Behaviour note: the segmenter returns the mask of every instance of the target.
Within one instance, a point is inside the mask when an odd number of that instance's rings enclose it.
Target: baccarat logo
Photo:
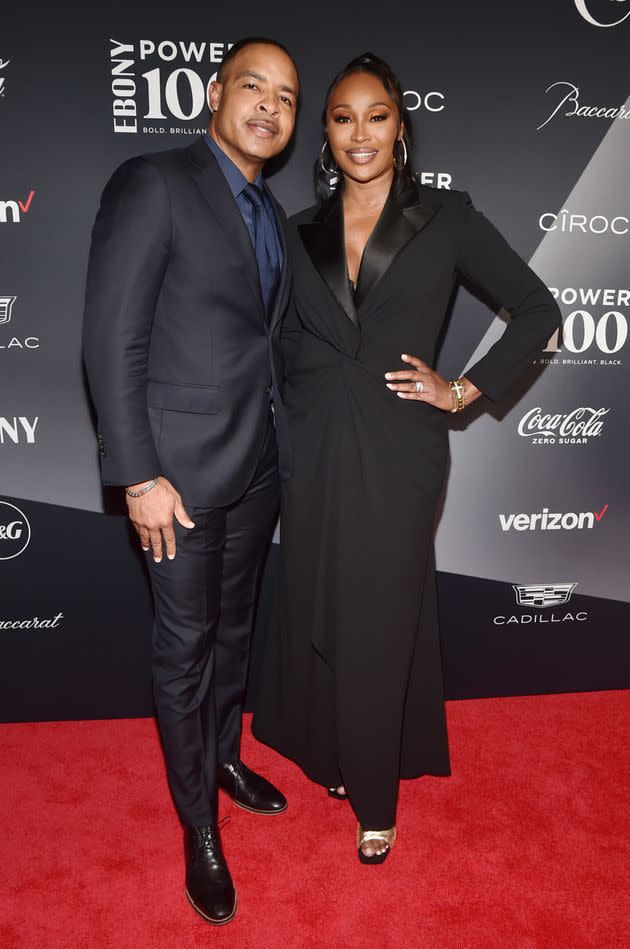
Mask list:
[[[546,88],[545,93],[551,99],[554,104],[549,115],[535,130],[539,131],[548,124],[558,115],[562,117],[569,117],[625,120],[630,119],[630,111],[626,108],[624,103],[613,105],[597,105],[583,104],[580,100],[580,88],[569,81],[560,80],[552,83]]]

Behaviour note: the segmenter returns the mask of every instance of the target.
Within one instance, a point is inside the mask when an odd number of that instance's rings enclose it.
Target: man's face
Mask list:
[[[212,111],[210,133],[226,153],[242,170],[258,168],[268,160],[281,152],[287,145],[294,129],[299,86],[297,73],[291,59],[279,47],[263,44],[251,44],[242,49],[228,66],[222,82],[214,82],[211,87],[210,104]]]

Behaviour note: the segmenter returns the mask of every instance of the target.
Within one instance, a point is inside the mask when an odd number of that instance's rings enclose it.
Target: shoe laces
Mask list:
[[[212,826],[196,828],[194,830],[196,849],[200,850],[211,849],[216,849],[219,844],[218,834]],[[217,823],[217,830],[221,830],[230,820],[230,816],[228,814]]]
[[[202,828],[195,828],[194,835],[196,849],[213,849],[217,847],[218,842],[216,833],[212,827],[204,827]]]

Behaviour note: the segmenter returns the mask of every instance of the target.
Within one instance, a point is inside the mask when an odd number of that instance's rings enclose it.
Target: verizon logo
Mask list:
[[[31,190],[24,200],[0,200],[0,223],[19,223],[22,215],[28,214],[37,191]]]
[[[501,529],[505,532],[513,529],[517,531],[591,529],[603,519],[609,505],[605,504],[600,512],[562,513],[551,512],[545,507],[540,513],[498,514]]]

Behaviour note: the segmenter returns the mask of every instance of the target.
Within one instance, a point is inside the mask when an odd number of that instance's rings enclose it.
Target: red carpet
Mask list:
[[[289,811],[275,819],[249,815],[223,798],[221,814],[230,816],[222,835],[239,894],[239,912],[234,922],[223,928],[210,927],[194,914],[183,895],[179,828],[168,798],[155,728],[152,720],[0,725],[3,881],[0,949],[183,949],[206,946],[265,949],[272,947],[478,949],[619,949],[630,946],[628,875],[630,862],[628,794],[630,746],[627,726],[630,692],[610,692],[448,703],[454,777],[447,779],[426,778],[402,784],[399,812],[399,840],[384,867],[361,867],[353,851],[354,822],[347,804],[331,800],[292,765],[246,735],[243,759],[278,783],[290,799]]]

